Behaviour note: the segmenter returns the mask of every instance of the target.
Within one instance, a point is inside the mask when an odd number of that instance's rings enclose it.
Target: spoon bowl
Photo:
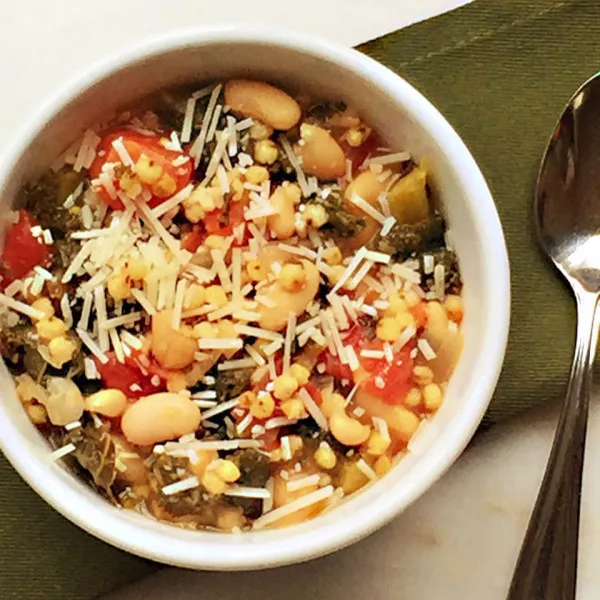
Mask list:
[[[539,174],[535,199],[535,221],[539,240],[546,253],[567,279],[576,281],[590,291],[597,291],[600,287],[600,73],[585,83],[573,96],[561,115],[546,149]]]

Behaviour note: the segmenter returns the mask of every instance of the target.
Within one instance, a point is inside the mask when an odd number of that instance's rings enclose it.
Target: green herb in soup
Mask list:
[[[17,393],[30,420],[49,440],[55,460],[61,460],[115,504],[185,528],[230,531],[286,526],[312,518],[387,473],[442,404],[447,384],[462,349],[461,279],[456,254],[446,245],[446,229],[429,187],[427,169],[404,149],[390,148],[354,108],[335,101],[310,105],[267,83],[239,79],[192,89],[172,89],[139,103],[104,129],[85,133],[48,172],[24,186],[10,220],[0,261],[0,350],[15,379]]]

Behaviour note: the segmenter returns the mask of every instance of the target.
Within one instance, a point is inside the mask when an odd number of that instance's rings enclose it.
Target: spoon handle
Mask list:
[[[600,316],[597,294],[588,292],[578,286],[576,290],[578,321],[575,353],[567,391],[545,474],[520,552],[507,600],[574,600],[576,595],[580,502],[584,453],[591,382],[591,373],[598,337],[598,323]]]

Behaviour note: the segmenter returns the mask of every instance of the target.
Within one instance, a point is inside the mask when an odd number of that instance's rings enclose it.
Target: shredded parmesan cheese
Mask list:
[[[217,366],[217,371],[222,371],[239,369],[250,368],[256,365],[254,358],[242,358],[244,359],[239,359],[220,362]]]
[[[76,330],[77,334],[80,338],[85,346],[89,349],[91,353],[99,359],[101,363],[106,364],[108,363],[108,359],[102,350],[91,337],[88,332],[78,328]]]
[[[202,414],[202,420],[204,421],[224,412],[227,412],[233,408],[238,405],[238,399],[236,398],[219,404],[213,408],[208,410]]]
[[[434,270],[434,258],[432,255],[428,254],[424,254],[423,257],[423,270],[424,274],[432,274]]]
[[[250,336],[268,340],[279,341],[283,341],[283,336],[279,333],[264,329],[240,324],[235,324],[234,329],[238,334]]]
[[[411,159],[411,155],[407,152],[399,152],[395,153],[374,157],[369,159],[369,165],[385,165],[392,164],[400,162],[405,162]]]
[[[387,422],[386,420],[380,417],[375,417],[375,415],[372,419],[373,424],[384,440],[389,441],[391,440]]]
[[[161,217],[165,214],[173,209],[190,196],[194,188],[193,184],[189,184],[178,192],[151,210],[152,214],[157,218]]]
[[[4,292],[6,296],[12,297],[19,293],[23,291],[24,287],[23,281],[17,279],[12,282],[5,288]]]
[[[108,330],[109,337],[112,344],[113,345],[118,362],[123,363],[125,362],[125,351],[117,332],[115,328]]]
[[[345,349],[348,359],[348,364],[353,372],[360,368],[360,364],[355,352],[354,348],[350,345],[345,345]]]
[[[133,166],[134,163],[125,146],[122,137],[120,137],[112,141],[112,146],[116,152],[124,166],[129,167]]]
[[[298,395],[302,401],[307,411],[315,421],[320,428],[327,432],[329,428],[327,419],[319,407],[312,398],[307,389],[303,387],[298,390]]]
[[[186,279],[180,279],[177,283],[173,308],[172,317],[172,322],[171,324],[174,329],[178,330],[180,326],[182,312],[183,300],[185,295],[187,284]]]
[[[421,337],[417,342],[417,346],[426,360],[430,361],[435,359],[437,356],[435,352],[427,340]]]
[[[219,119],[223,108],[223,104],[218,104],[215,108],[207,133],[206,141],[209,143],[214,139],[218,124]]]
[[[257,350],[253,346],[247,345],[244,347],[249,356],[250,356],[257,366],[262,366],[266,364],[265,360]]]
[[[316,261],[317,253],[303,246],[290,246],[289,244],[279,243],[278,246],[280,249],[292,254],[307,258],[310,260]]]
[[[373,469],[365,460],[361,458],[356,462],[356,466],[365,476],[371,480],[377,480],[377,475]]]
[[[94,304],[99,327],[98,336],[98,343],[103,352],[110,350],[109,334],[105,326],[107,318],[105,295],[104,287],[100,285],[94,288]]]
[[[282,518],[324,500],[328,498],[333,494],[334,490],[333,486],[329,485],[314,492],[304,495],[299,498],[265,514],[254,521],[253,525],[253,529],[261,529]]]
[[[336,323],[331,309],[327,309],[329,310],[324,311],[325,318],[329,326],[329,330],[340,361],[343,364],[348,364],[348,358],[342,341],[341,336]]]
[[[346,282],[354,273],[354,272],[365,257],[367,250],[363,245],[356,253],[350,262],[346,270],[342,275],[330,293],[335,293],[344,286]]]
[[[136,350],[141,350],[143,347],[143,343],[141,340],[124,329],[121,333],[121,337],[122,341],[132,348]]]
[[[45,315],[42,311],[35,309],[29,305],[22,302],[16,300],[4,294],[0,293],[0,303],[35,320],[39,320],[44,319]]]
[[[207,185],[215,174],[226,149],[229,136],[229,132],[226,130],[221,133],[214,151],[206,170],[204,179],[202,183]]]
[[[224,255],[222,249],[212,249],[211,252],[211,256],[213,260],[214,267],[223,287],[226,291],[230,291],[232,287],[232,284],[227,267],[224,260]]]
[[[166,453],[173,456],[177,456],[180,451],[182,456],[187,456],[187,450],[191,449],[196,450],[221,450],[225,451],[230,450],[234,450],[240,448],[260,448],[261,444],[258,440],[242,439],[231,439],[233,440],[215,441],[206,441],[198,440],[184,444],[173,442],[168,442],[165,445]]]
[[[222,495],[233,497],[237,497],[259,499],[266,499],[271,497],[271,492],[265,488],[236,485],[231,485]]]
[[[241,339],[231,338],[205,338],[198,340],[199,349],[216,350],[235,350],[243,348],[243,343]]]
[[[94,247],[92,239],[84,244],[82,246],[65,272],[61,280],[62,283],[68,283],[72,278],[81,268],[88,257],[91,253]]]
[[[109,329],[121,326],[124,326],[132,324],[143,318],[143,314],[140,312],[133,312],[126,315],[104,320],[99,326],[105,329]]]
[[[181,139],[181,143],[187,143],[190,141],[192,132],[195,108],[197,99],[193,95],[186,101],[186,106],[183,125],[182,124]]]
[[[445,295],[445,268],[443,264],[437,264],[434,268],[433,275],[434,273],[434,285],[436,297],[441,300],[443,300]]]
[[[416,335],[416,330],[414,326],[410,325],[403,331],[397,341],[393,344],[392,349],[395,352],[401,350],[408,342],[411,339]]]
[[[365,255],[365,259],[372,261],[375,263],[380,263],[387,264],[391,261],[391,256],[387,254],[379,252],[373,251],[368,251]]]
[[[217,84],[213,89],[203,117],[200,131],[189,152],[191,156],[195,158],[195,166],[197,169],[203,152],[212,115],[222,88],[222,84]]]
[[[152,304],[143,292],[144,291],[134,288],[130,291],[132,295],[142,307],[149,315],[154,315],[156,312],[156,310]]]
[[[391,216],[386,218],[385,222],[384,222],[380,233],[382,237],[384,237],[388,235],[393,227],[395,225],[396,221],[395,217]]]
[[[353,194],[350,199],[350,201],[368,215],[383,225],[385,223],[386,217],[367,202],[361,197],[356,194]]]
[[[290,163],[296,172],[297,180],[304,197],[308,197],[311,193],[306,176],[301,166],[299,159],[295,153],[289,141],[285,135],[281,135],[279,138],[280,143],[286,154]]]
[[[318,486],[320,479],[320,475],[317,473],[289,481],[286,484],[287,490],[291,492],[297,491],[309,487]]]
[[[67,455],[75,451],[77,447],[73,443],[69,443],[64,446],[54,451],[47,457],[50,462],[54,462]]]
[[[172,495],[198,487],[200,485],[199,481],[196,476],[190,476],[190,477],[163,487],[162,489],[162,493],[167,496]]]

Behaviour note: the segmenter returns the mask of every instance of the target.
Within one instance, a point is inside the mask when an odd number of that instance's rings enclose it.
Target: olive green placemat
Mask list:
[[[574,308],[565,289],[540,254],[530,232],[530,205],[538,162],[559,110],[577,86],[600,66],[600,3],[596,0],[551,1],[547,0],[479,0],[467,7],[361,46],[362,50],[386,64],[405,77],[434,102],[466,141],[486,176],[496,200],[507,239],[511,261],[513,292],[512,327],[506,365],[487,422],[495,422],[530,406],[558,397],[567,378],[573,343]],[[120,552],[88,536],[53,511],[27,487],[0,456],[0,597],[4,600],[89,600],[152,571],[158,566]],[[390,10],[401,10],[400,2],[390,3]]]

